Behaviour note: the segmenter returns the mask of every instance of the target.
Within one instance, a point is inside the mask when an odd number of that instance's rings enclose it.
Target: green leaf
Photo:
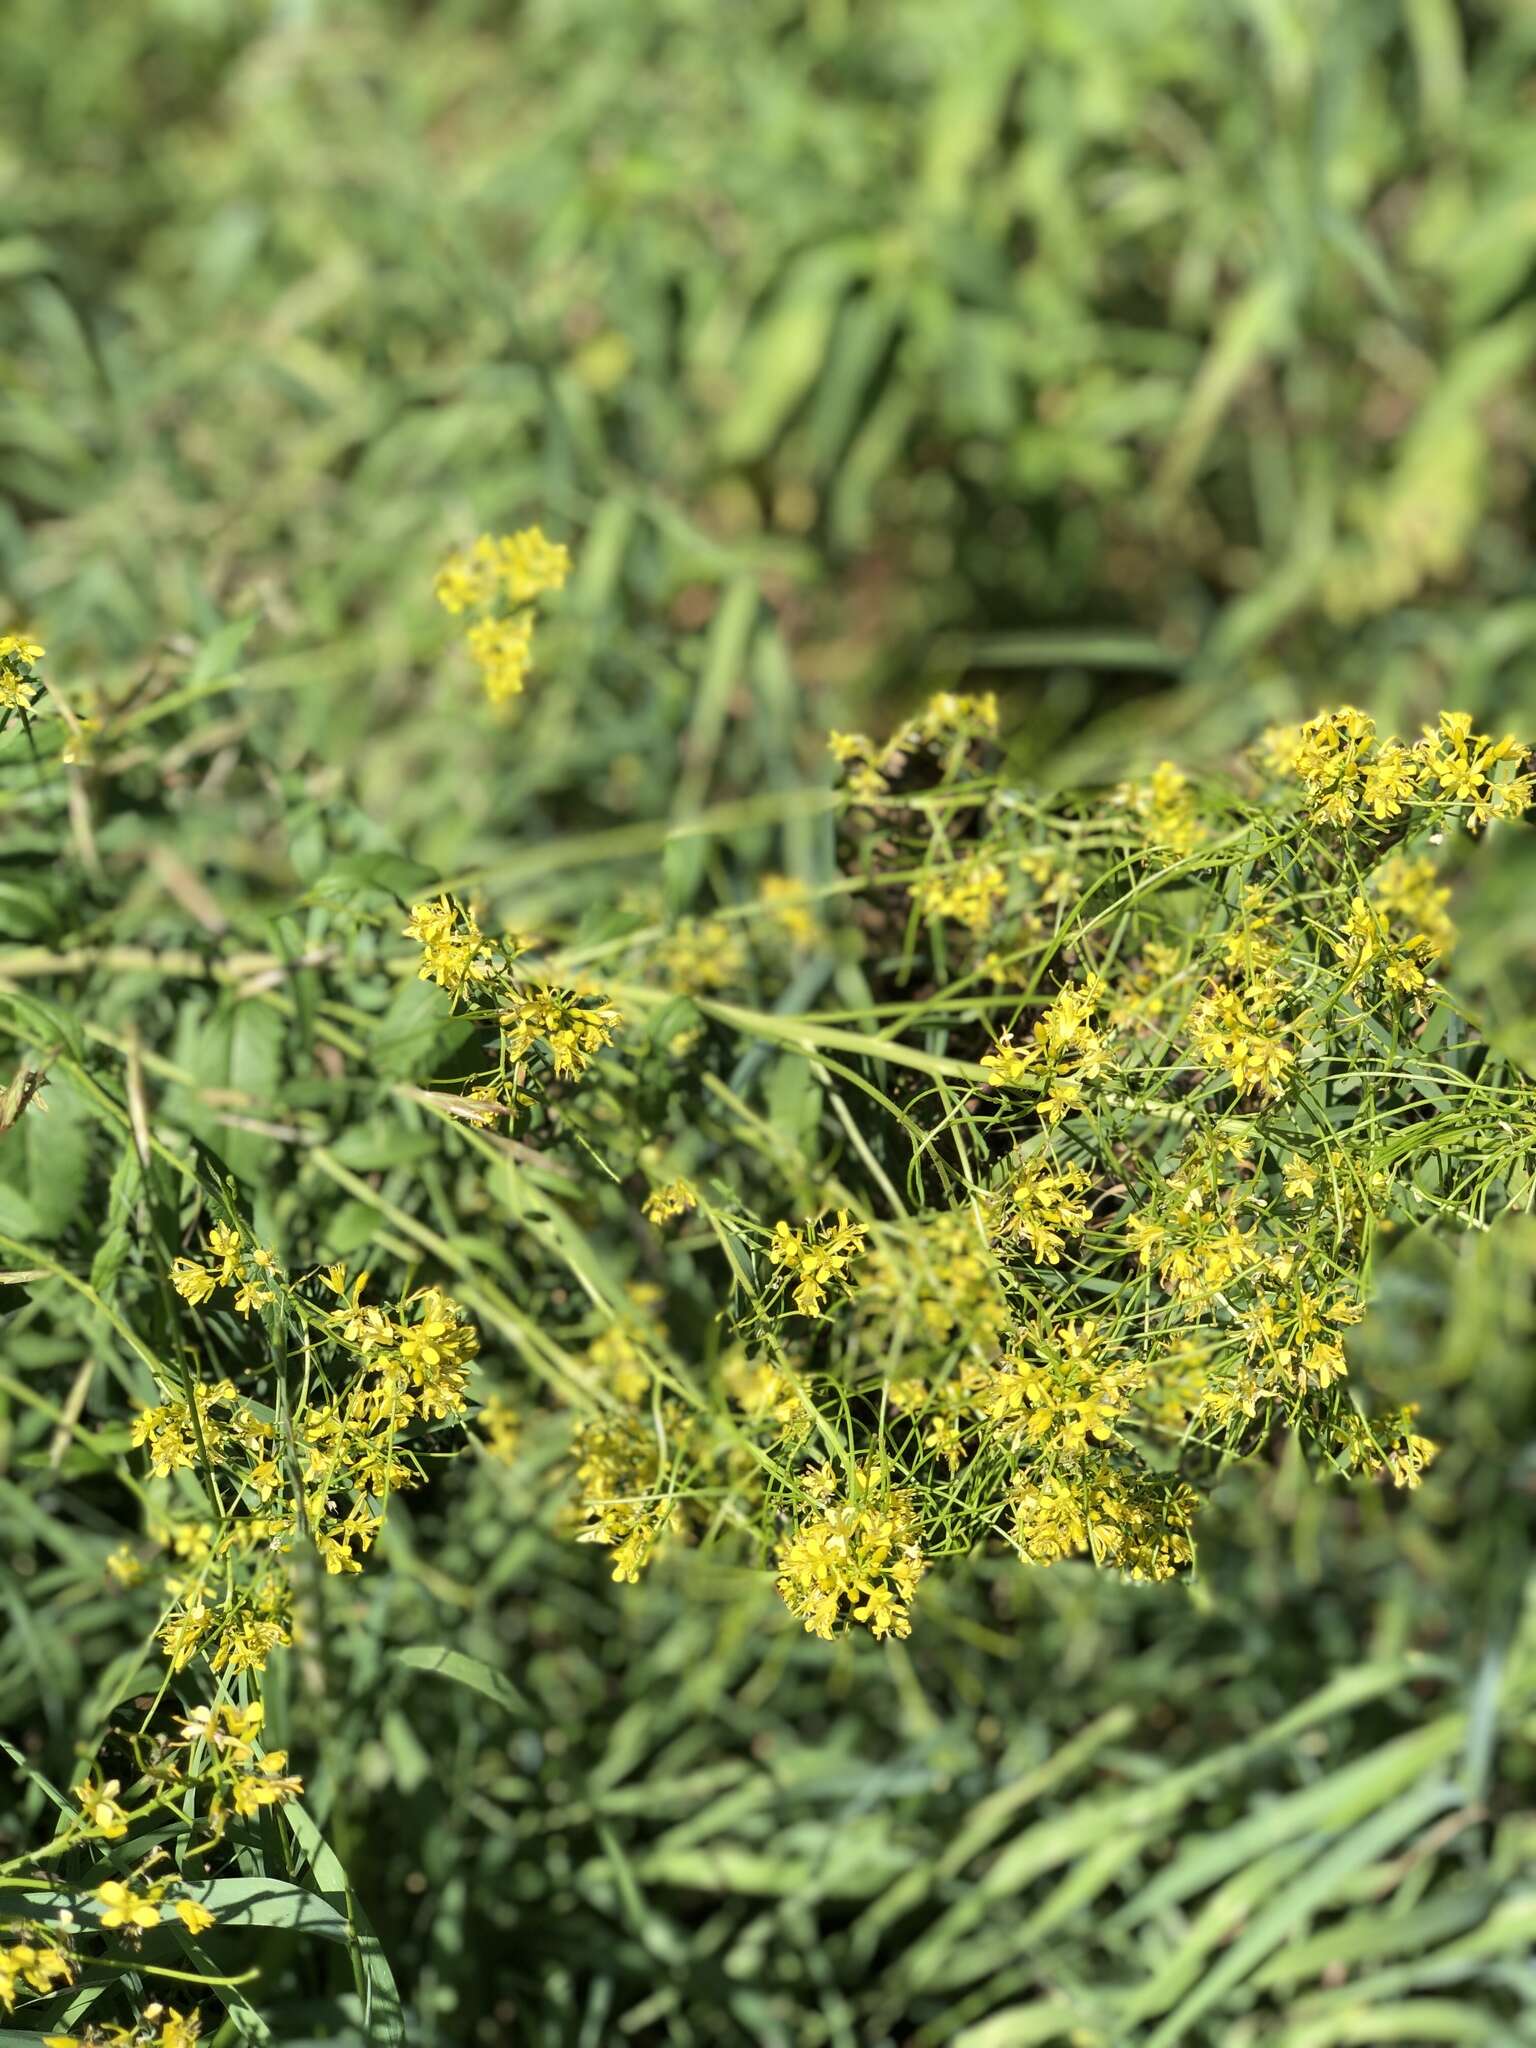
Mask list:
[[[397,1987],[378,1937],[357,1899],[346,1870],[306,1808],[295,1800],[280,1808],[283,1819],[308,1862],[320,1894],[342,1899],[358,1994],[363,2003],[365,2029],[374,2048],[402,2048],[406,2038],[404,2012]]]
[[[195,686],[232,677],[246,642],[257,621],[258,613],[252,612],[226,623],[204,640],[187,678],[187,685]]]
[[[755,326],[743,358],[736,400],[719,428],[719,446],[725,461],[740,463],[757,457],[774,441],[788,417],[806,395],[826,358],[836,312],[853,270],[853,251],[829,246],[812,252],[790,272],[770,310]]]
[[[426,1081],[451,1050],[465,1042],[475,1027],[450,1012],[448,995],[432,984],[413,977],[400,983],[372,1035],[372,1064],[384,1078]]]
[[[168,1920],[178,1898],[188,1898],[214,1913],[221,1927],[255,1927],[313,1934],[345,1945],[352,1938],[345,1914],[320,1894],[277,1878],[241,1877],[182,1883],[168,1895],[161,1912]],[[105,1909],[92,1890],[33,1888],[18,1894],[27,1910],[49,1914],[66,1904],[77,1919],[97,1922]]]
[[[93,1291],[107,1299],[115,1291],[117,1279],[133,1243],[132,1220],[142,1183],[142,1171],[134,1142],[131,1137],[123,1144],[109,1187],[104,1231],[93,1258],[89,1282]]]
[[[11,1131],[0,1137],[0,1227],[13,1235],[47,1243],[55,1241],[81,1216],[91,1157],[91,1121],[77,1093],[66,1079],[55,1076],[37,1095]]]
[[[1147,2048],[1169,2048],[1188,2039],[1193,2025],[1222,2004],[1251,1971],[1321,1908],[1335,1900],[1342,1882],[1457,1802],[1457,1792],[1440,1781],[1416,1785],[1328,1847],[1315,1861],[1267,1902],[1148,2039]]]
[[[78,1059],[84,1056],[84,1040],[77,1024],[69,1013],[45,999],[18,991],[0,989],[0,1029],[8,1029],[30,1051],[46,1053],[62,1048]]]
[[[396,1652],[397,1661],[413,1669],[434,1673],[477,1692],[522,1719],[533,1718],[530,1705],[505,1677],[480,1660],[442,1646],[413,1646]]]
[[[435,879],[433,869],[394,850],[356,852],[331,863],[309,887],[304,900],[336,909],[375,901],[382,895],[397,903],[413,901],[429,891]]]

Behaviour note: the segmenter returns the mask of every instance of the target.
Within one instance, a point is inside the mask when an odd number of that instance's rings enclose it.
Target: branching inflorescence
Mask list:
[[[1383,1232],[1436,1219],[1471,1228],[1530,1198],[1536,1095],[1482,1043],[1436,977],[1455,939],[1435,852],[1450,833],[1521,819],[1533,795],[1522,748],[1448,712],[1415,743],[1377,739],[1371,720],[1349,708],[1269,733],[1226,779],[1199,784],[1170,762],[1119,788],[1042,801],[997,774],[993,700],[945,694],[882,745],[856,733],[832,736],[844,780],[841,882],[801,896],[810,918],[849,905],[831,941],[856,957],[871,1001],[867,1020],[797,1019],[798,1043],[828,1096],[851,1079],[857,1107],[837,1110],[854,1141],[810,1214],[774,1214],[773,1172],[743,1154],[742,1130],[699,1122],[636,1204],[657,1232],[690,1222],[625,1328],[622,1372],[608,1359],[574,1402],[579,1534],[611,1546],[616,1578],[633,1579],[661,1541],[732,1531],[776,1566],[782,1597],[812,1632],[906,1633],[913,1591],[930,1561],[999,1537],[1033,1566],[1079,1556],[1137,1579],[1166,1580],[1192,1565],[1196,1508],[1225,1459],[1251,1452],[1283,1424],[1326,1466],[1412,1488],[1435,1453],[1410,1401],[1372,1409],[1351,1383],[1346,1340],[1367,1309],[1372,1259]],[[724,972],[683,978],[699,1020],[676,1040],[678,1092],[698,1083],[725,1100],[735,1040],[774,1020],[715,995],[774,994],[760,898],[709,952]],[[510,1101],[527,1044],[567,1081],[598,1057],[618,1099],[629,1085],[603,996],[581,1008],[552,985],[543,994],[560,1024],[503,1038],[495,1084]],[[512,946],[477,954],[470,914],[443,902],[414,913],[413,930],[450,991],[509,986]],[[616,948],[634,989],[652,977],[678,987],[678,928]],[[669,1332],[723,1284],[729,1302],[694,1357]]]

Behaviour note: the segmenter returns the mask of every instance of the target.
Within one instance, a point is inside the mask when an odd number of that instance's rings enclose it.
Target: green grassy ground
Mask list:
[[[43,991],[151,1058],[158,1113],[260,1187],[289,1232],[343,1249],[455,1225],[496,1284],[519,1286],[505,1187],[469,1160],[422,1174],[412,1113],[318,1088],[306,1045],[200,975],[39,970],[38,951],[286,948],[317,900],[340,920],[370,876],[472,878],[531,922],[597,916],[616,871],[681,905],[710,870],[718,835],[660,857],[660,829],[731,802],[742,867],[794,867],[813,828],[778,823],[828,721],[883,723],[927,685],[997,685],[1021,770],[1106,779],[1158,753],[1214,760],[1272,716],[1350,698],[1405,731],[1443,702],[1536,727],[1533,19],[1518,5],[922,6],[841,4],[257,7],[12,0],[0,36],[15,109],[0,139],[1,605],[38,630],[75,701],[141,692],[144,746],[109,789],[96,872],[24,787],[0,819],[0,992]],[[380,1939],[412,2042],[1201,2045],[1536,2041],[1536,1654],[1528,1561],[1536,1483],[1530,1219],[1454,1244],[1412,1238],[1387,1257],[1351,1369],[1383,1397],[1417,1400],[1444,1456],[1414,1496],[1316,1484],[1285,1445],[1225,1481],[1191,1587],[1151,1589],[991,1558],[950,1574],[907,1645],[813,1643],[743,1573],[684,1557],[630,1589],[529,1505],[557,1444],[535,1430],[519,1470],[469,1463],[390,1516],[381,1569],[335,1590],[306,1676],[274,1679],[317,1815]],[[99,1576],[114,1503],[54,1454],[53,1417],[100,1325],[0,1287],[1,1732],[57,1783],[139,1675],[142,1612]],[[429,594],[445,546],[532,517],[574,544],[579,570],[516,732],[491,726]],[[1536,891],[1512,835],[1461,900],[1456,983],[1529,1055]],[[109,1207],[99,1140],[24,1155],[0,1148],[5,1212],[73,1269],[90,1270]],[[219,2039],[358,2040],[346,1951],[264,1934],[262,1984]],[[208,1093],[326,1143],[369,1194],[350,1206],[303,1149],[221,1123]],[[19,1776],[0,1797],[0,1859],[36,1835],[45,1796]],[[479,1692],[400,1661],[441,1643],[506,1681]],[[4,1073],[38,1027],[10,1009]]]

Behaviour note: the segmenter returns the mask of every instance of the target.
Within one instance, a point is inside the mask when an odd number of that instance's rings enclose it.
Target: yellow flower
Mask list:
[[[1213,983],[1191,1009],[1189,1019],[1191,1038],[1200,1063],[1209,1069],[1223,1069],[1232,1088],[1241,1095],[1257,1092],[1271,1099],[1279,1095],[1296,1057],[1286,1041],[1278,1007],[1286,987],[1277,977],[1267,973],[1251,976],[1242,990]]]
[[[525,604],[544,593],[563,589],[570,569],[570,553],[564,545],[550,542],[539,527],[532,526],[497,541],[498,565],[508,599],[514,606]]]
[[[483,935],[474,916],[453,897],[444,893],[434,902],[414,905],[403,932],[422,946],[423,957],[418,970],[418,979],[432,981],[456,997],[471,979],[482,978],[489,968],[489,956]]]
[[[928,916],[951,918],[976,934],[985,931],[997,918],[1007,897],[1008,883],[1002,867],[994,861],[979,855],[951,865],[931,870],[912,885],[910,893],[918,909]]]
[[[804,885],[783,874],[765,874],[760,882],[759,898],[774,926],[791,945],[807,949],[816,943],[819,927]]]
[[[246,1613],[225,1621],[219,1629],[217,1642],[209,1657],[209,1663],[215,1672],[227,1669],[233,1674],[249,1670],[263,1671],[273,1650],[287,1645],[291,1640],[289,1632],[280,1622],[250,1613]]]
[[[1199,815],[1198,794],[1188,777],[1169,761],[1160,763],[1145,783],[1121,785],[1114,795],[1116,803],[1130,810],[1140,823],[1148,847],[1168,855],[1181,856],[1191,853],[1209,837],[1209,828]]]
[[[641,1516],[611,1552],[612,1580],[617,1583],[637,1583],[651,1552],[658,1526],[652,1517]]]
[[[487,697],[494,705],[502,705],[523,691],[526,676],[532,665],[533,615],[525,612],[506,619],[486,618],[471,626],[466,636],[467,649],[482,671]]]
[[[495,561],[493,545],[488,535],[480,538],[471,550],[455,552],[447,558],[437,573],[433,589],[438,601],[449,613],[457,615],[486,603],[493,593],[495,580]]]
[[[920,1547],[918,1526],[909,1498],[899,1491],[884,1489],[879,1472],[871,1466],[852,1475],[846,1497],[836,1498],[834,1478],[825,1465],[804,1483],[820,1497],[811,1513],[778,1548],[777,1592],[808,1632],[829,1641],[847,1618],[863,1621],[877,1638],[910,1634],[909,1604],[927,1566]]]
[[[159,2031],[155,2038],[154,2048],[196,2048],[201,2038],[201,2022],[196,2012],[183,2014],[173,2008],[166,2008],[156,2002],[144,2009],[144,2018],[157,2026]]]
[[[15,710],[25,713],[29,711],[38,694],[37,688],[30,678],[31,665],[46,652],[41,644],[19,634],[0,635],[0,711]]]
[[[620,1014],[602,995],[582,996],[544,984],[518,999],[500,1019],[509,1058],[520,1060],[537,1045],[544,1046],[558,1079],[579,1080],[600,1050],[610,1045],[622,1021]]]
[[[1366,766],[1362,791],[1362,804],[1380,822],[1399,816],[1404,803],[1414,795],[1420,778],[1420,764],[1413,753],[1396,740],[1387,742]]]
[[[515,1461],[521,1441],[522,1419],[518,1410],[501,1396],[493,1394],[484,1402],[475,1419],[486,1444],[487,1454],[497,1462],[510,1465]]]
[[[867,1233],[864,1225],[850,1222],[846,1211],[839,1210],[834,1224],[810,1222],[798,1231],[782,1219],[776,1225],[766,1253],[771,1265],[783,1269],[794,1279],[793,1300],[798,1312],[813,1317],[821,1317],[830,1285],[838,1284],[851,1292],[848,1268],[864,1248]]]
[[[1039,1055],[1033,1046],[1014,1046],[1011,1032],[1004,1031],[992,1051],[982,1055],[980,1064],[989,1070],[995,1085],[1005,1087],[1022,1085],[1031,1079]]]
[[[7,2013],[14,2009],[19,1988],[24,1987],[40,1996],[45,1996],[59,1985],[66,1985],[74,1981],[75,1965],[69,1954],[53,1940],[44,1937],[41,1929],[27,1927],[24,1938],[0,1946],[0,2005]],[[22,1934],[23,1929],[12,1927],[11,1935]]]
[[[671,1183],[652,1189],[642,1204],[642,1213],[647,1221],[658,1227],[694,1209],[697,1202],[696,1191],[686,1179],[681,1178]]]
[[[242,1708],[229,1701],[216,1706],[199,1705],[194,1707],[181,1720],[181,1743],[188,1746],[202,1741],[235,1763],[249,1759],[264,1722],[264,1708],[260,1700]]]
[[[728,988],[742,979],[747,969],[747,956],[740,934],[721,919],[681,919],[657,949],[657,962],[664,976],[675,989],[688,995]]]
[[[221,1222],[212,1227],[207,1239],[207,1249],[212,1258],[219,1262],[218,1281],[227,1285],[235,1276],[242,1247],[239,1232]]]
[[[1309,1202],[1315,1194],[1317,1182],[1317,1169],[1309,1162],[1298,1155],[1293,1155],[1285,1161],[1282,1169],[1283,1191],[1285,1198],[1292,1202]]]
[[[139,1896],[126,1884],[117,1880],[108,1880],[96,1889],[96,1897],[105,1909],[100,1917],[103,1928],[123,1927],[134,1930],[147,1930],[159,1925],[162,1917],[151,1896]]]
[[[185,1898],[176,1901],[174,1909],[189,1934],[195,1937],[215,1924],[215,1916],[199,1903],[191,1899]]]
[[[286,1773],[287,1751],[273,1750],[261,1758],[255,1770],[243,1774],[235,1783],[233,1795],[236,1810],[248,1818],[264,1807],[282,1804],[297,1797],[303,1790],[302,1780]]]
[[[121,1789],[120,1781],[114,1778],[98,1786],[93,1777],[87,1777],[74,1791],[74,1796],[82,1806],[86,1820],[108,1840],[121,1839],[127,1833],[127,1816],[118,1801],[117,1796]]]
[[[110,1577],[120,1586],[129,1588],[142,1582],[145,1576],[144,1565],[127,1543],[117,1547],[105,1560],[105,1568]]]
[[[172,1261],[170,1276],[174,1289],[191,1305],[198,1305],[212,1297],[217,1284],[216,1276],[197,1262],[184,1257],[179,1257]]]
[[[1076,1162],[1067,1162],[1058,1167],[1048,1154],[1024,1162],[1016,1179],[1000,1196],[995,1206],[997,1231],[1022,1237],[1037,1260],[1050,1265],[1059,1265],[1067,1238],[1083,1231],[1091,1219],[1091,1206],[1081,1199],[1089,1187],[1088,1176]]]

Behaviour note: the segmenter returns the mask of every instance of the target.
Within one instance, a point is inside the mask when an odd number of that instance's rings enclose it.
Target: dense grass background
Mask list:
[[[38,953],[193,943],[209,971],[60,976],[101,1029],[165,1062],[158,1111],[274,1190],[288,1229],[397,1246],[458,1217],[479,1270],[517,1288],[503,1189],[470,1161],[423,1173],[408,1109],[320,1089],[295,1034],[254,1025],[229,956],[288,944],[300,902],[343,915],[364,873],[473,876],[525,919],[581,916],[625,857],[638,884],[686,903],[722,832],[661,855],[663,829],[735,800],[733,859],[794,867],[781,796],[816,766],[818,724],[890,720],[913,693],[960,678],[1003,688],[1021,769],[1106,777],[1151,754],[1214,759],[1275,714],[1350,698],[1402,728],[1446,702],[1535,728],[1536,16],[1509,4],[878,4],[210,5],[13,0],[3,13],[0,590],[77,698],[143,692],[145,751],[113,790],[98,882],[20,806],[1,821],[0,989],[41,987]],[[418,2042],[1202,2043],[1536,2042],[1536,1655],[1528,1560],[1536,1497],[1530,1220],[1458,1244],[1414,1239],[1387,1258],[1352,1369],[1392,1399],[1418,1399],[1445,1456],[1413,1498],[1316,1483],[1286,1446],[1228,1480],[1191,1588],[1158,1591],[988,1559],[932,1588],[909,1645],[816,1645],[784,1621],[764,1588],[703,1558],[624,1589],[531,1511],[541,1436],[522,1476],[468,1464],[391,1517],[381,1569],[328,1608],[321,1684],[289,1707],[315,1810],[378,1930]],[[40,1318],[2,1291],[0,1728],[65,1778],[145,1620],[99,1584],[99,1528],[57,1482],[32,1392],[65,1384],[90,1332]],[[575,545],[580,570],[516,732],[491,728],[428,594],[444,546],[534,516]],[[1463,898],[1456,982],[1529,1054],[1536,892],[1512,835]],[[0,1153],[5,1199],[73,1265],[90,1265],[106,1199],[98,1155]],[[278,2042],[347,2038],[345,1968],[275,1936],[258,2005]],[[327,1142],[367,1198],[225,1122],[242,1107]],[[482,1660],[516,1689],[491,1699],[400,1664],[399,1650],[437,1642]],[[33,1794],[7,1788],[8,1830],[34,1825]],[[188,875],[218,911],[188,920]]]

